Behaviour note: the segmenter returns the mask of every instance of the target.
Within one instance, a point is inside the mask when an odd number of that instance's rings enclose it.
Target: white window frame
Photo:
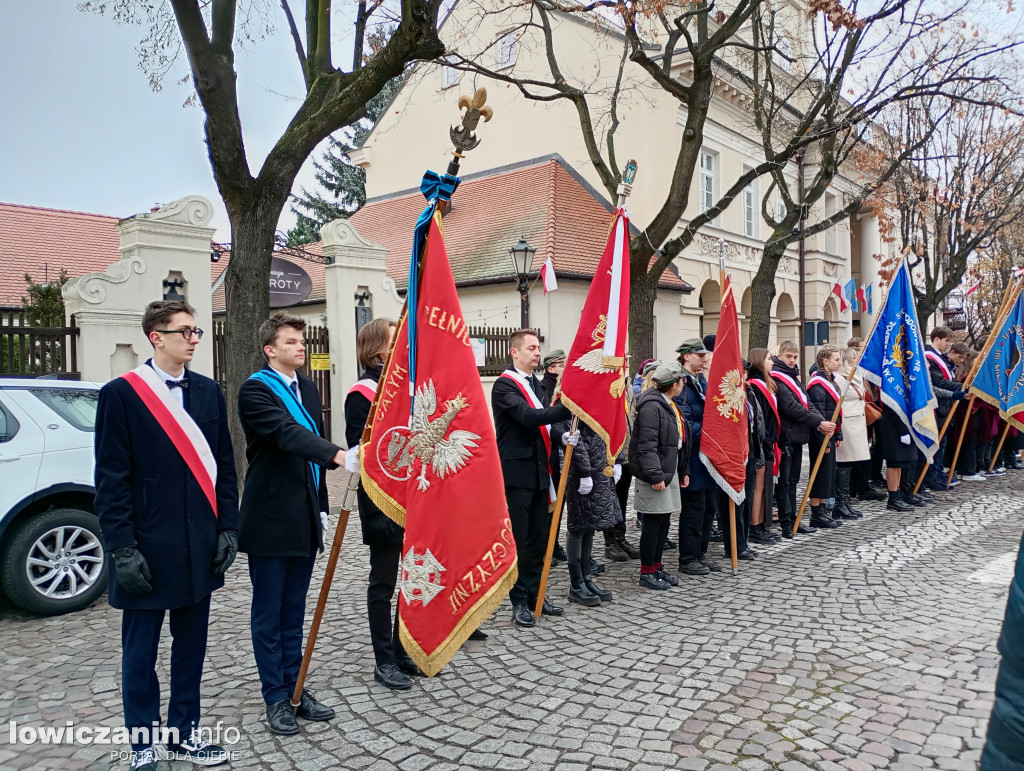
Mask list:
[[[750,238],[757,238],[757,208],[756,179],[752,179],[743,189],[741,193],[741,207],[742,229],[743,235]],[[744,166],[743,173],[745,174],[752,170],[750,166]]]
[[[700,152],[699,163],[699,186],[698,190],[699,210],[702,214],[712,208],[716,199],[718,154],[711,150],[702,147]]]
[[[516,62],[517,56],[518,41],[515,33],[510,31],[499,36],[498,43],[498,70],[514,66]]]
[[[779,35],[775,46],[778,54],[777,59],[778,66],[785,72],[792,73],[793,69],[793,63],[789,57],[793,57],[793,48],[787,37],[783,35]]]
[[[445,61],[442,65],[442,76],[443,88],[445,89],[459,84],[462,75],[462,71],[452,66]]]

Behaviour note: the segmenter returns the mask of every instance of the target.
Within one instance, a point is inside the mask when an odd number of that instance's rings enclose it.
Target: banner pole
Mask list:
[[[737,525],[736,520],[736,505],[734,500],[729,495],[729,514],[732,574],[736,575],[738,567],[737,534],[736,529]]]
[[[309,630],[301,664],[291,702],[291,706],[296,708],[300,705],[305,681],[333,580],[342,544],[345,536],[359,481],[359,473],[346,472],[348,476],[347,484],[329,556],[314,615]]]
[[[549,575],[554,545],[557,539],[570,465],[575,445],[567,444],[557,490],[556,499],[551,517],[551,522],[534,613],[535,617],[541,617]],[[569,434],[573,433],[577,430],[579,419],[575,414],[571,420]]]
[[[1007,420],[1005,426],[998,444],[994,452],[992,461],[990,465],[989,472],[993,471],[998,463],[998,460],[1001,453],[1011,425]]]
[[[990,341],[997,330],[1001,327],[1010,308],[1010,298],[1016,294],[1016,280],[1011,280],[1008,284],[1004,294],[995,324],[983,348],[983,353],[977,357],[963,384],[964,391],[970,386],[982,361],[990,346]],[[938,435],[938,440],[940,444],[960,403],[959,401],[954,401],[951,406]],[[913,493],[917,494],[931,464],[926,464],[919,475]],[[947,480],[947,486],[952,479],[951,475]],[[953,465],[955,469],[955,460]]]
[[[976,398],[972,393],[967,404],[967,411],[962,424],[961,429],[954,452],[946,482],[948,486],[956,472],[957,463],[962,444],[965,437],[966,431],[972,419],[971,410]]]

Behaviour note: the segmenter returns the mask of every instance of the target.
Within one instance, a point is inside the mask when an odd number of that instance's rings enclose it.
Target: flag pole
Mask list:
[[[537,597],[533,614],[538,617],[542,617],[543,605],[548,582],[554,546],[557,540],[571,460],[575,446],[569,443],[566,448],[554,505]],[[617,191],[616,209],[621,209],[625,206],[626,200],[631,191],[636,171],[636,162],[630,159],[623,172]],[[570,423],[569,434],[578,430],[579,417],[574,414]],[[628,259],[628,255],[623,255],[624,259]]]
[[[1008,284],[1003,297],[994,327],[990,333],[989,338],[1001,327],[1009,310],[1009,299],[1017,280],[1013,278]],[[940,444],[960,403],[959,401],[954,401],[949,410],[938,435],[938,443]],[[968,388],[973,381],[982,359],[980,355],[975,361],[963,384],[964,389]],[[923,483],[930,464],[925,464],[917,480],[913,493],[917,494]],[[951,474],[947,481],[947,487],[952,478]],[[955,460],[951,468],[955,468]],[[985,345],[988,346],[988,338]]]
[[[998,462],[999,457],[1001,453],[1011,425],[1009,421],[1005,421],[1006,424],[1001,436],[1000,440],[994,452],[992,461],[989,470],[990,472],[994,470]]]
[[[297,709],[300,705],[305,681],[333,580],[342,544],[346,533],[351,511],[356,500],[356,493],[359,482],[359,473],[344,471],[347,476],[347,482],[331,548],[313,619],[309,630],[301,664],[290,705]]]
[[[848,390],[856,373],[861,359],[867,347],[867,342],[870,341],[877,328],[888,293],[897,272],[903,268],[903,256],[901,255],[893,272],[886,290],[886,294],[880,303],[879,312],[873,320],[869,334],[864,339],[864,343],[855,360],[846,379],[847,383],[842,392],[832,415],[830,422],[835,423],[839,416]],[[809,476],[805,491],[793,525],[792,534],[796,534],[809,499],[811,490],[830,442],[831,435],[822,443]]]
[[[349,476],[336,529],[317,604],[308,634],[300,670],[290,704],[297,709],[300,704],[304,682],[312,656],[340,553],[360,479],[360,472],[347,472]],[[455,148],[447,169],[447,175],[455,177],[458,173],[463,153],[476,147],[481,142],[474,132],[482,117],[485,123],[491,119],[493,113],[490,107],[486,106],[486,90],[480,87],[472,96],[464,95],[459,98],[459,108],[465,110],[460,124],[449,128],[449,135]],[[370,433],[374,418],[383,389],[378,389],[372,402],[360,441],[360,445],[369,440]],[[383,372],[387,372],[395,347],[393,342],[387,355]],[[408,301],[403,305],[398,324],[399,328],[408,313]],[[443,213],[447,206],[447,201],[440,200],[437,207]]]
[[[981,364],[987,357],[995,340],[996,333],[1002,326],[1013,305],[1021,291],[1024,282],[1019,281],[1015,284],[1005,307],[1001,308],[999,316],[981,352],[975,361],[970,373],[965,381],[965,388],[970,386]],[[967,413],[964,419],[953,456],[947,479],[947,486],[952,480],[966,431],[971,419],[971,409],[976,399],[976,394],[971,394],[967,406]]]

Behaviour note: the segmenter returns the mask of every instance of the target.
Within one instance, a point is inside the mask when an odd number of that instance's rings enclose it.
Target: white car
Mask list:
[[[94,434],[100,384],[40,379],[10,379],[0,379],[0,583],[8,596],[16,605],[35,613],[51,615],[78,610],[94,602],[106,589],[106,565],[98,520],[94,512]]]

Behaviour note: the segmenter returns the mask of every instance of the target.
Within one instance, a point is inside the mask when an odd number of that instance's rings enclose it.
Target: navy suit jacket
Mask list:
[[[308,557],[323,546],[319,512],[329,512],[325,469],[337,467],[332,458],[341,448],[323,438],[324,426],[318,389],[312,380],[299,376],[299,391],[303,405],[318,427],[320,436],[299,425],[282,402],[273,394],[268,386],[256,380],[248,379],[239,390],[238,410],[246,440],[246,455],[248,462],[240,513],[239,550],[254,556],[273,557]],[[314,482],[309,461],[319,464],[319,492]]]
[[[194,475],[168,437],[125,378],[115,378],[100,390],[95,436],[96,509],[108,553],[136,543],[152,571],[152,593],[139,596],[128,594],[120,587],[110,559],[108,591],[111,606],[126,609],[171,609],[197,603],[224,584],[224,578],[211,572],[219,531],[238,528],[238,488],[224,396],[218,384],[210,378],[185,370],[188,383],[187,410],[206,438],[217,464],[216,496],[219,516],[215,516]]]

